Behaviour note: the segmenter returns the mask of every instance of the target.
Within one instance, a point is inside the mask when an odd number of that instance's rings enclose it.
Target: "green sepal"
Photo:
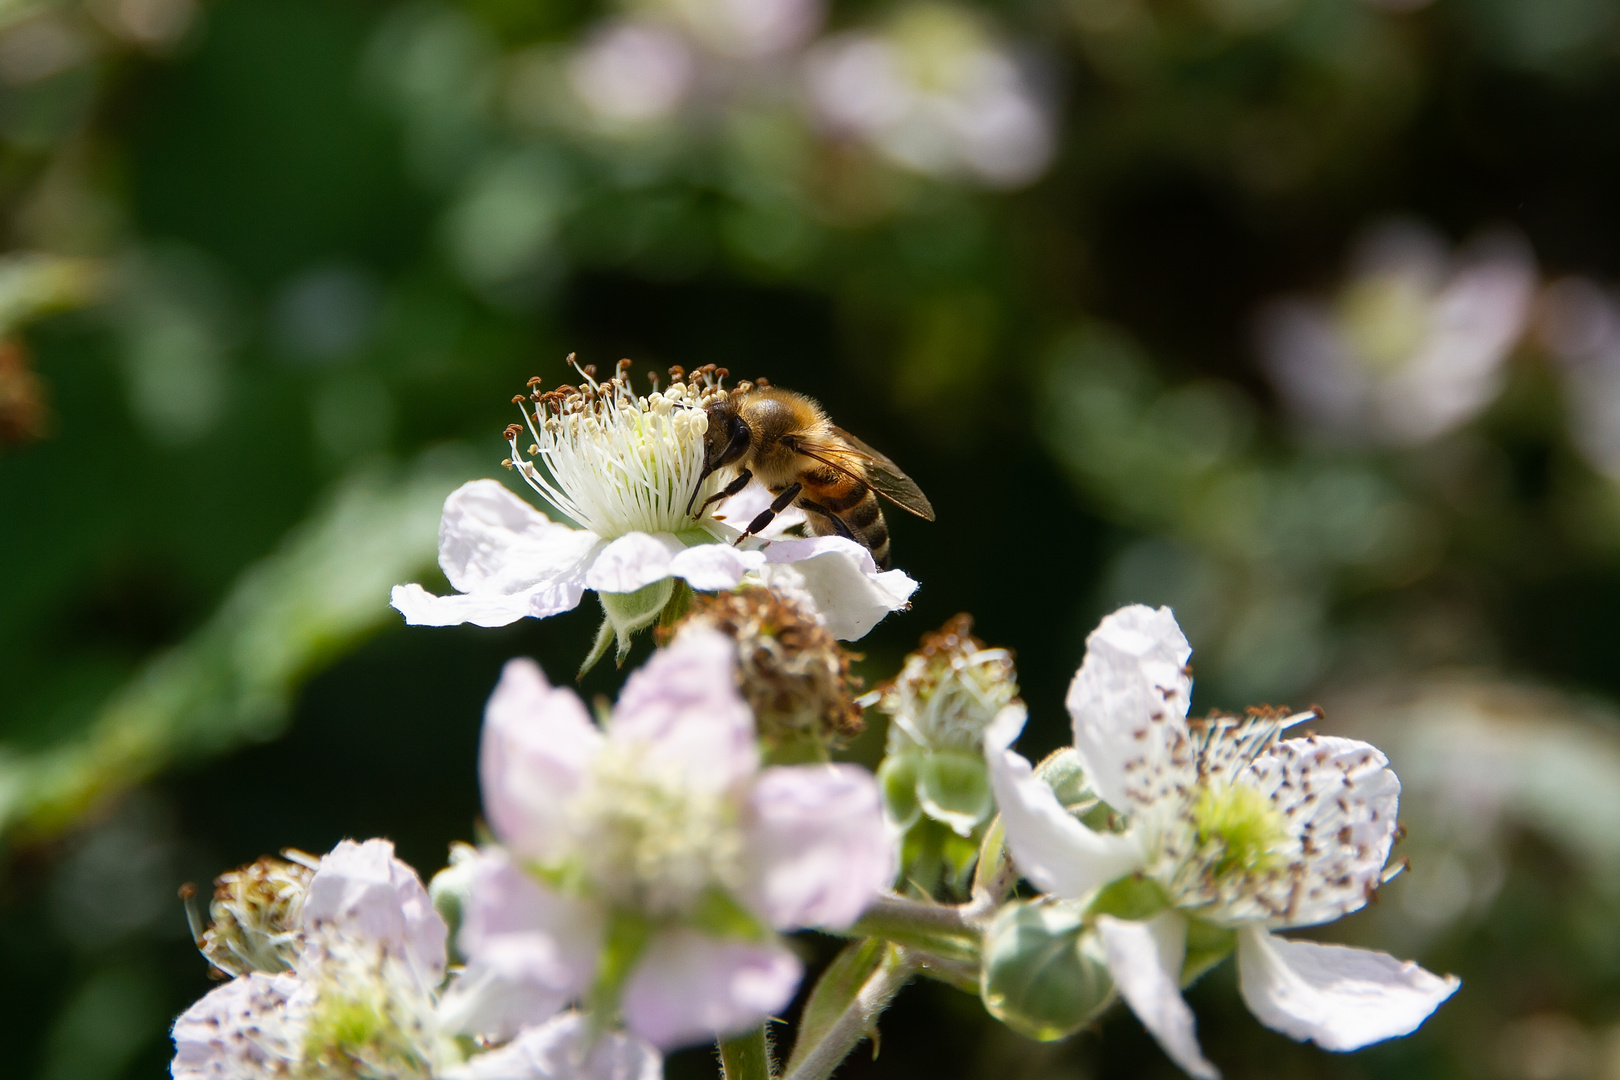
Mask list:
[[[994,798],[985,761],[979,754],[957,750],[936,750],[923,756],[917,767],[917,794],[925,813],[948,826],[960,837],[966,837],[994,811]]]
[[[1100,1014],[1113,1000],[1114,985],[1093,932],[1089,931],[1079,910],[1061,901],[1045,900],[1010,902],[997,912],[985,934],[980,993],[988,1012],[1013,1030],[1038,1041],[1052,1041],[1066,1037]]]
[[[792,1074],[809,1050],[819,1044],[832,1026],[847,1010],[863,987],[891,954],[893,947],[879,938],[868,938],[850,944],[840,951],[818,980],[804,1008],[793,1050],[785,1069],[785,1074]]]
[[[598,592],[598,596],[617,643],[617,663],[622,666],[629,654],[634,634],[651,626],[656,622],[674,595],[676,578],[664,578],[633,592],[625,593]]]
[[[755,942],[769,941],[774,935],[772,930],[735,901],[728,893],[716,888],[710,888],[703,892],[684,920],[687,925],[712,937]]]
[[[877,778],[881,788],[888,815],[902,831],[910,829],[918,820],[922,813],[921,804],[917,795],[917,771],[914,757],[908,754],[887,757],[877,770]]]
[[[1138,921],[1150,919],[1168,909],[1171,905],[1161,886],[1154,880],[1139,873],[1120,878],[1099,890],[1087,906],[1086,911],[1088,916],[1107,915],[1126,920]]]
[[[1234,952],[1236,944],[1236,934],[1232,929],[1211,924],[1191,917],[1188,921],[1186,953],[1180,980],[1183,987],[1189,986],[1205,973],[1223,961]]]
[[[609,917],[598,964],[596,979],[587,996],[592,1023],[599,1031],[614,1026],[618,1016],[620,994],[631,971],[645,949],[654,931],[654,925],[642,915],[622,910],[614,910]]]

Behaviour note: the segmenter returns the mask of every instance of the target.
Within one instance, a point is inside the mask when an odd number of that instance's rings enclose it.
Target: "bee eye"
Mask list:
[[[729,419],[728,426],[729,441],[722,457],[722,464],[728,464],[738,459],[746,452],[751,440],[751,432],[745,421],[740,416],[733,416]]]

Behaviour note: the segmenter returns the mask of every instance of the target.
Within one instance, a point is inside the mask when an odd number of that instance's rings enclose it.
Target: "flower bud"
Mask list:
[[[427,889],[434,907],[448,928],[447,941],[454,948],[476,874],[477,849],[466,843],[456,842],[450,845],[449,865],[434,875]]]
[[[771,588],[755,586],[713,595],[696,594],[690,613],[679,623],[678,634],[690,627],[709,627],[731,638],[736,644],[738,685],[755,716],[761,740],[773,761],[784,762],[798,758],[825,759],[825,748],[841,744],[863,730],[863,713],[851,694],[856,681],[849,673],[850,654],[837,643],[813,611],[791,596]]]
[[[216,969],[232,977],[251,971],[274,973],[289,970],[300,948],[302,908],[315,869],[307,865],[266,856],[249,865],[216,878],[214,898],[210,906],[212,926],[202,934],[198,947]]]
[[[1040,1041],[1052,1041],[1068,1036],[1105,1010],[1113,998],[1114,985],[1095,934],[1085,927],[1079,910],[1059,901],[1045,900],[1011,902],[999,910],[985,933],[980,995],[991,1014],[1019,1033]]]

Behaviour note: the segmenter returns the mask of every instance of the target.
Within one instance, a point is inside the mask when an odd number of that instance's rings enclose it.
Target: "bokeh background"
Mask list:
[[[914,475],[939,510],[933,526],[895,514],[895,562],[922,582],[913,608],[860,642],[868,681],[886,678],[918,636],[960,610],[1018,656],[1034,756],[1064,741],[1063,693],[1097,617],[1123,601],[1172,604],[1195,646],[1196,708],[1321,703],[1325,726],[1384,745],[1404,779],[1409,873],[1324,937],[1378,946],[1463,977],[1463,990],[1415,1036],[1347,1057],[1296,1045],[1246,1016],[1227,966],[1191,992],[1206,1050],[1233,1077],[1620,1078],[1620,293],[1620,5],[1612,0],[1022,0],[999,4],[770,0],[0,0],[0,1073],[51,1080],[165,1077],[170,1018],[209,987],[175,891],[267,852],[385,834],[427,875],[477,817],[473,762],[481,705],[506,657],[529,653],[558,678],[575,669],[595,629],[595,610],[494,631],[406,629],[385,604],[389,585],[433,576],[438,504],[462,480],[498,474],[511,398],[531,374],[561,380],[564,354],[646,370],[711,363],[807,392]],[[1169,1077],[1177,1074],[1123,1009],[1066,1043],[1039,1046],[997,1027],[970,997],[933,984],[910,990],[884,1021],[880,1059],[858,1052],[845,1077]],[[671,1077],[714,1075],[701,1049],[671,1061]],[[621,676],[607,668],[582,689],[611,694]]]

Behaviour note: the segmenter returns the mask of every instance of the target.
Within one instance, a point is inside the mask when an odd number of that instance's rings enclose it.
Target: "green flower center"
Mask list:
[[[1216,878],[1235,873],[1246,875],[1266,872],[1281,864],[1289,834],[1284,817],[1261,792],[1245,785],[1219,785],[1203,788],[1192,809],[1192,817],[1201,853]]]
[[[582,824],[579,851],[587,879],[617,906],[652,917],[677,916],[688,913],[709,888],[731,891],[741,879],[742,843],[734,802],[723,792],[696,791],[677,774],[664,775],[638,748],[610,748],[598,758],[592,785],[577,809]]]

